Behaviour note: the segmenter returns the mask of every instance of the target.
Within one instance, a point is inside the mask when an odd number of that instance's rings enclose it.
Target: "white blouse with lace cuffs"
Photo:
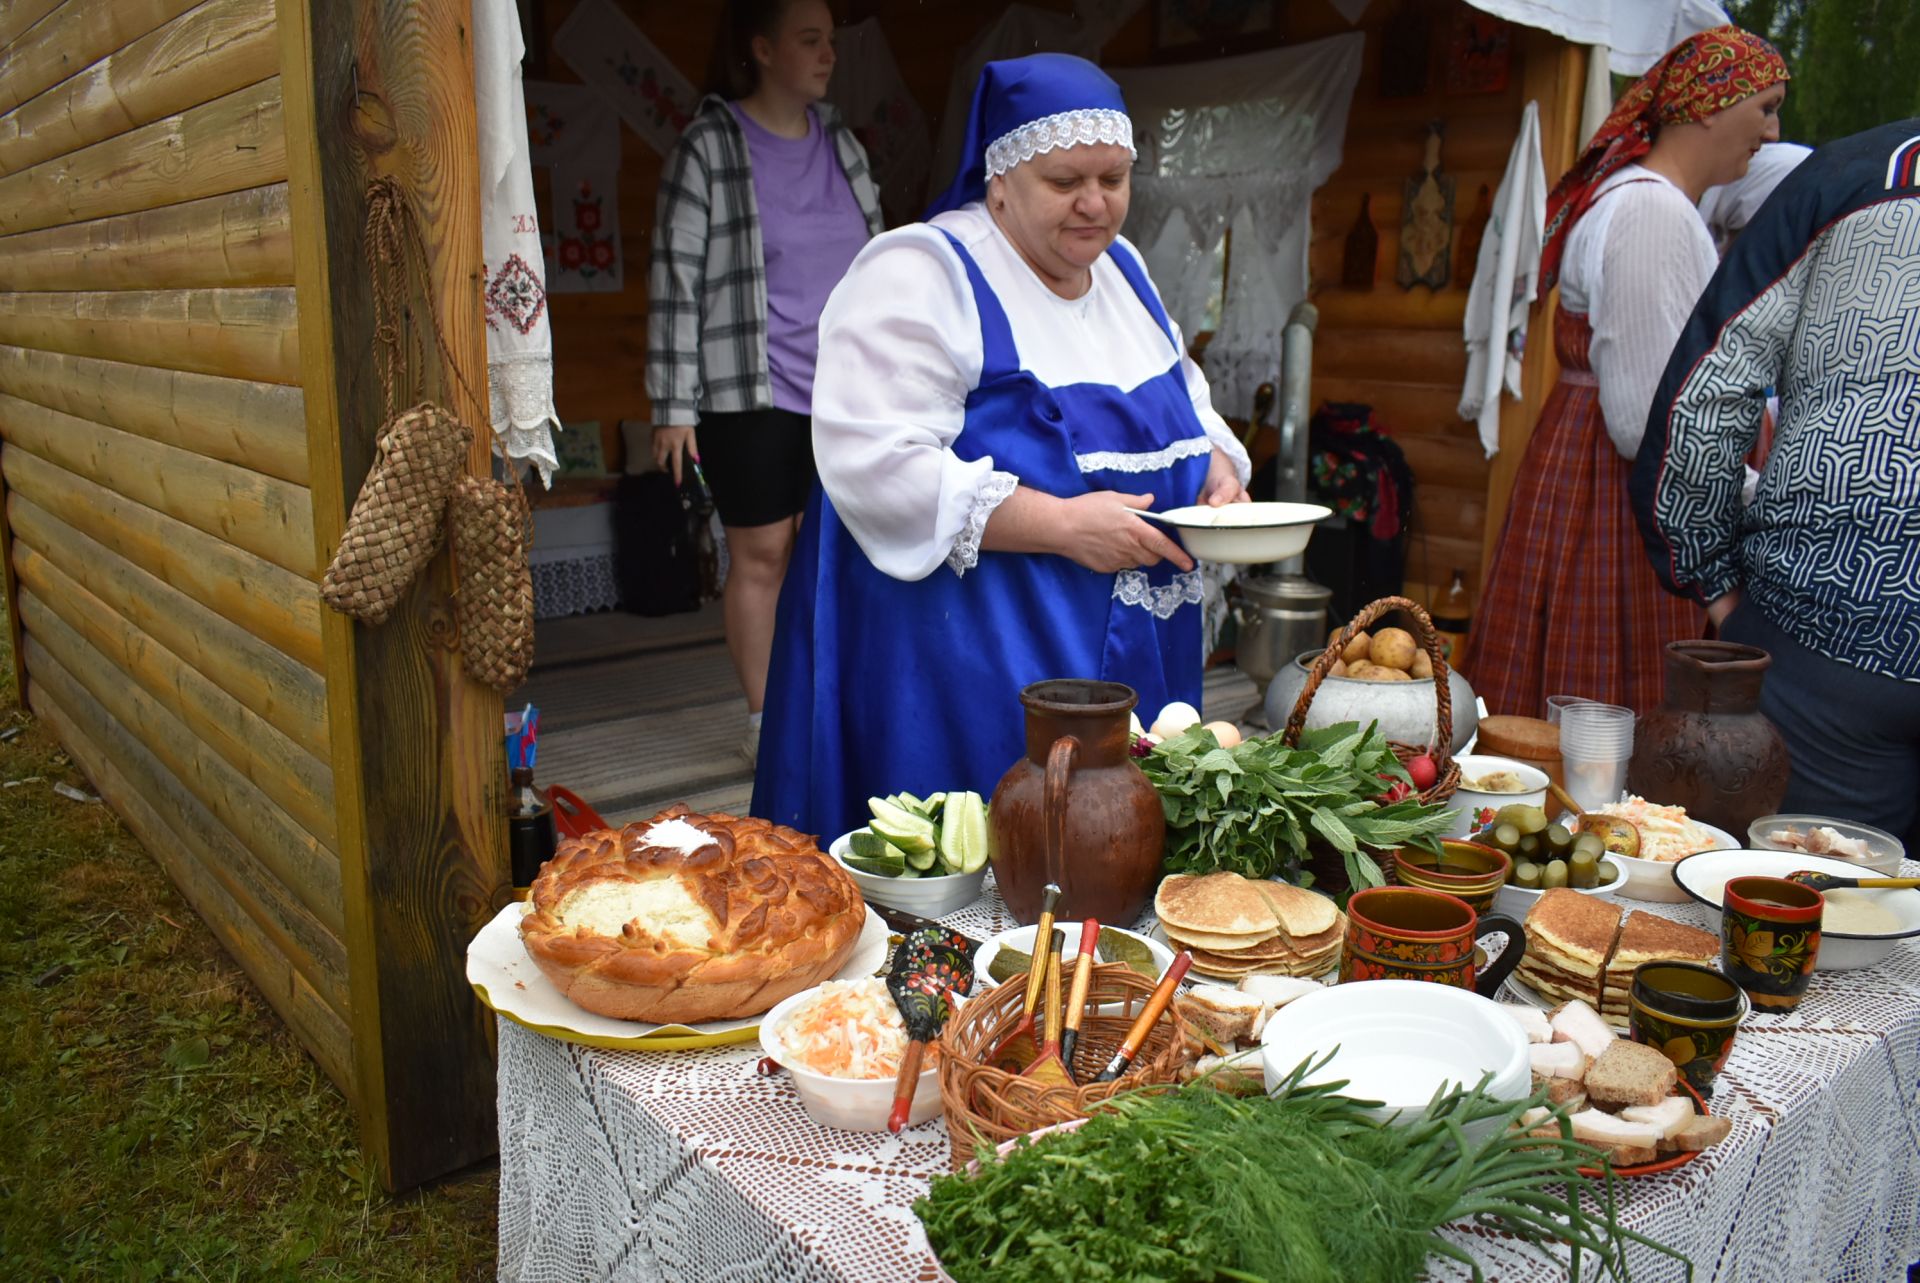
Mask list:
[[[950,448],[963,426],[966,399],[981,377],[983,350],[979,317],[966,272],[940,231],[949,232],[965,246],[1006,312],[1022,365],[1046,386],[1101,382],[1128,390],[1166,371],[1178,354],[1190,398],[1209,439],[1233,459],[1243,485],[1251,473],[1246,453],[1210,402],[1204,375],[1148,313],[1119,269],[1104,255],[1094,266],[1088,293],[1072,301],[1053,294],[1025,262],[978,203],[878,236],[861,252],[823,310],[812,410],[814,452],[823,487],[864,553],[884,573],[903,580],[920,580],[946,563],[957,575],[977,564],[981,536],[992,511],[1013,492],[1020,478],[995,469],[991,456],[964,462]],[[1192,503],[1196,495],[1158,496],[1164,507]],[[1123,238],[1117,252],[1138,254]]]
[[[1619,454],[1631,461],[1636,455],[1656,389],[1680,334],[1719,262],[1714,242],[1698,209],[1672,181],[1638,165],[1627,165],[1602,184],[1598,200],[1569,233],[1561,274],[1562,306],[1587,315],[1593,330],[1589,353],[1608,434]]]

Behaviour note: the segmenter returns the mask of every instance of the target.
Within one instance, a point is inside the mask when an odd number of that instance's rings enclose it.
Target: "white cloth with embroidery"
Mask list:
[[[1008,473],[995,471],[991,459],[962,460],[949,448],[962,429],[967,396],[979,382],[984,357],[979,316],[964,269],[940,230],[950,232],[965,246],[1006,312],[1023,366],[1047,387],[1098,382],[1130,390],[1181,361],[1190,397],[1208,438],[1235,459],[1243,483],[1250,474],[1246,453],[1210,402],[1205,376],[1154,321],[1120,271],[1105,255],[1094,265],[1089,293],[1073,301],[1056,296],[1029,267],[978,203],[881,235],[863,249],[823,310],[813,404],[814,451],[823,485],[856,541],[879,569],[901,580],[919,580],[945,564],[962,573],[977,561],[980,535],[994,507],[1013,491]],[[1196,496],[1162,497],[1162,508],[1192,502]],[[1142,458],[1136,471],[1164,465]]]
[[[788,1077],[757,1074],[758,1044],[689,1052],[606,1051],[574,1046],[502,1021],[499,1028],[499,1279],[504,1283],[806,1282],[871,1283],[943,1279],[910,1206],[949,1165],[949,1143],[941,1118],[890,1136],[823,1129],[807,1118]],[[1900,1283],[1920,1241],[1920,943],[1909,940],[1869,971],[1819,972],[1797,1013],[1752,1016],[1741,1029],[1710,1106],[1734,1123],[1728,1138],[1674,1172],[1618,1183],[1623,1223],[1692,1259],[1696,1283]],[[1463,1227],[1448,1231],[1500,1283],[1565,1283],[1567,1263],[1483,1229]],[[980,940],[1013,926],[988,877],[986,897],[944,921]],[[1630,1262],[1635,1283],[1679,1283],[1686,1268],[1645,1248],[1633,1248]],[[1634,905],[1710,929],[1710,911],[1696,905]],[[1427,1277],[1439,1283],[1471,1277],[1458,1264],[1432,1259]]]
[[[490,414],[496,454],[533,465],[547,485],[558,465],[549,429],[557,420],[553,397],[552,339],[547,305],[544,260],[533,193],[527,121],[520,66],[524,47],[515,0],[473,0],[474,73],[478,128]]]

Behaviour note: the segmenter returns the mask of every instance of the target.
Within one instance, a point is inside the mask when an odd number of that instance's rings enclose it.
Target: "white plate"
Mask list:
[[[526,951],[519,934],[519,922],[532,907],[524,901],[506,905],[468,945],[466,977],[484,1004],[507,1019],[561,1040],[607,1049],[673,1050],[751,1041],[758,1035],[761,1016],[684,1025],[621,1020],[588,1012],[568,1000],[550,981]],[[832,978],[843,980],[875,974],[889,965],[888,926],[869,905],[864,925],[848,961]]]
[[[975,993],[984,992],[996,984],[989,974],[993,959],[1006,943],[1031,954],[1036,926],[1023,926],[999,933],[983,943],[975,953],[975,967],[979,986]],[[1081,923],[1075,919],[1054,923],[1063,932],[1063,977],[1070,977],[1078,955]],[[1112,928],[1148,946],[1157,967],[1156,979],[1173,963],[1174,953],[1161,941],[1126,929]]]
[[[1304,552],[1315,524],[1332,516],[1331,510],[1323,505],[1274,502],[1216,505],[1195,505],[1162,512],[1144,512],[1140,515],[1178,530],[1184,547],[1196,558],[1223,563],[1258,564],[1286,559]]]
[[[1800,870],[1850,877],[1872,876],[1855,862],[1793,852],[1741,849],[1698,853],[1674,864],[1670,876],[1682,894],[1716,911],[1722,908],[1725,883],[1733,877],[1752,875],[1783,877]],[[1874,935],[1857,935],[1823,930],[1815,970],[1826,971],[1860,969],[1878,964],[1891,954],[1898,940],[1920,935],[1920,890],[1903,889],[1858,892],[1876,898],[1879,904],[1901,920],[1900,930]]]

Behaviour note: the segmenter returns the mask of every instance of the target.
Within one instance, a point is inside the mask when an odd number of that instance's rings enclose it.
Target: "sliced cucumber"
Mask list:
[[[868,859],[884,859],[893,856],[903,856],[902,852],[895,848],[883,838],[869,829],[863,829],[853,832],[849,837],[849,849],[852,854]]]
[[[935,850],[930,846],[927,850],[908,852],[905,857],[906,864],[911,868],[923,872],[933,869],[938,858]]]
[[[936,828],[929,820],[904,809],[885,799],[870,798],[869,806],[874,818],[870,826],[873,832],[910,855],[925,854],[929,857],[926,863],[915,866],[924,868],[931,864],[936,841]]]
[[[939,839],[941,861],[956,872],[970,874],[983,869],[988,860],[987,808],[979,793],[963,792],[949,795],[945,805]]]
[[[936,792],[925,799],[918,811],[922,815],[931,820],[937,819],[941,816],[942,807],[949,795],[944,792]]]
[[[877,876],[893,878],[902,876],[906,869],[905,857],[896,851],[891,857],[871,858],[851,854],[843,858],[847,866],[861,872]]]

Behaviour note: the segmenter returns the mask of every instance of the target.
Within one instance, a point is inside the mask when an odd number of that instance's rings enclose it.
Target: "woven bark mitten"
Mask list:
[[[334,609],[370,624],[382,623],[441,544],[448,494],[464,468],[471,443],[471,431],[434,404],[424,403],[396,417],[381,434],[375,462],[350,513],[339,550],[323,576],[322,598]]]
[[[533,657],[533,593],[526,538],[530,517],[524,493],[492,479],[467,476],[456,482],[447,515],[457,568],[456,612],[465,667],[473,677],[503,694],[517,687],[525,677]]]

